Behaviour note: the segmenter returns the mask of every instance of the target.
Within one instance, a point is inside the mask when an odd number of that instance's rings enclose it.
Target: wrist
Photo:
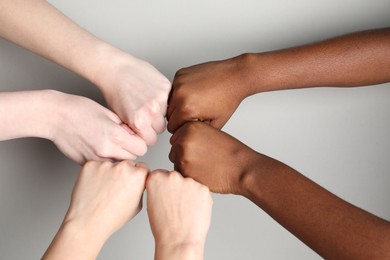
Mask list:
[[[110,45],[103,43],[96,47],[95,58],[93,62],[86,72],[85,77],[94,84],[95,84],[100,91],[104,94],[108,93],[112,87],[112,79],[116,79],[116,74],[128,69],[137,63],[138,59],[125,52]]]
[[[82,225],[75,221],[64,221],[59,230],[45,254],[42,259],[46,260],[49,259],[95,259],[98,255],[106,240],[107,239],[96,235],[93,229]]]
[[[204,243],[156,243],[155,254],[155,260],[163,260],[167,259],[172,260],[179,260],[183,259],[190,260],[194,260],[203,259],[204,251]]]
[[[241,195],[251,200],[254,195],[258,200],[260,200],[265,197],[267,192],[267,188],[272,184],[273,176],[277,175],[280,172],[285,170],[287,166],[280,162],[274,159],[262,154],[255,152],[248,161],[244,171],[240,180],[240,195]]]
[[[243,54],[241,58],[245,64],[246,71],[245,76],[245,81],[248,86],[249,91],[249,95],[270,91],[287,89],[300,87],[303,82],[305,82],[305,67],[298,64],[299,55],[295,55],[294,51],[285,50],[281,50],[283,51],[268,52],[252,54]]]
[[[239,82],[238,87],[240,88],[238,92],[242,100],[243,100],[247,97],[252,95],[258,93],[257,86],[259,84],[258,79],[259,69],[257,63],[258,59],[256,54],[249,53],[245,53],[231,59],[234,63],[234,68],[233,72],[237,80],[235,81]]]
[[[1,119],[4,125],[0,133],[0,140],[27,137],[36,137],[50,139],[53,126],[53,118],[55,115],[54,108],[56,105],[53,96],[54,91],[50,90],[37,90],[33,91],[26,91],[2,93],[1,95],[0,102],[2,106],[0,110],[1,114]]]
[[[41,123],[45,125],[45,130],[41,133],[40,137],[47,139],[51,141],[55,141],[58,130],[62,128],[61,124],[64,120],[64,114],[67,110],[66,106],[66,102],[64,102],[64,98],[67,94],[54,90],[42,90],[41,101],[45,106],[45,115],[43,118],[44,122]]]

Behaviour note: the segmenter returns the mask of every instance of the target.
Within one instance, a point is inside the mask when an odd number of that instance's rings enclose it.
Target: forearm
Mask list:
[[[0,140],[4,140],[16,138],[29,137],[38,137],[50,139],[51,137],[51,129],[53,129],[55,113],[53,109],[56,106],[54,97],[57,92],[48,90],[41,90],[39,91],[2,92],[0,92],[0,121],[2,125],[0,129]]]
[[[120,51],[100,40],[73,22],[63,14],[47,2],[43,0],[0,0],[0,36],[5,38],[25,48],[59,64],[95,83],[95,79],[101,69],[99,65],[107,64],[107,60],[111,59]]]
[[[390,255],[390,226],[389,222],[379,218],[342,200],[308,179],[293,169],[281,163],[271,159],[260,159],[257,163],[257,170],[250,171],[245,180],[246,191],[245,196],[256,204],[287,229],[316,252],[326,259],[388,259]]]
[[[310,45],[264,53],[246,55],[246,61],[248,70],[247,77],[247,84],[250,88],[250,94],[274,90],[326,86],[344,87],[372,85],[390,81],[390,28],[386,28],[347,35],[316,43]]]
[[[59,260],[77,259],[84,260],[91,260],[96,259],[104,244],[105,239],[101,239],[92,232],[89,232],[87,228],[78,226],[68,222],[62,225],[55,237],[42,258],[44,260],[48,260],[52,259]]]

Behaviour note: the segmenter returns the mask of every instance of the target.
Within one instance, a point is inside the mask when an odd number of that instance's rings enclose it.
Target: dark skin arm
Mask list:
[[[227,60],[210,62],[193,66],[179,70],[175,76],[167,113],[168,123],[168,130],[172,133],[186,122],[198,120],[206,122],[219,129],[223,127],[237,108],[243,99],[251,95],[266,91],[312,87],[330,86],[341,87],[362,86],[378,84],[390,81],[390,28],[385,28],[346,35],[314,44],[276,51],[254,54],[244,54]]]
[[[257,205],[293,234],[325,259],[390,259],[390,223],[345,201],[318,185],[290,167],[276,160],[256,152],[231,136],[199,121],[183,125],[171,138],[172,149],[169,156],[176,169],[186,177],[190,177],[207,186],[212,192],[223,193],[231,193],[244,196]]]

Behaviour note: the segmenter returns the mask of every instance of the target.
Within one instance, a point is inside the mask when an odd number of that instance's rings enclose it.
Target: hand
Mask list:
[[[248,56],[241,56],[227,60],[210,62],[182,69],[177,72],[175,76],[167,113],[168,123],[168,129],[171,133],[175,132],[178,128],[186,122],[199,120],[208,123],[216,128],[221,129],[229,119],[244,98],[250,94],[250,84],[246,81],[249,76],[247,76],[249,70],[246,65]]]
[[[148,171],[147,165],[143,163],[139,163],[135,164],[130,161],[123,161],[118,163],[104,162],[94,162],[92,161],[87,163],[81,171],[73,190],[71,202],[65,221],[77,221],[83,226],[89,226],[96,230],[100,230],[109,236],[120,228],[135,216],[142,209],[142,195],[145,188],[145,184]]]
[[[106,159],[123,160],[134,160],[137,156],[141,156],[145,154],[147,147],[143,140],[132,132],[127,126],[122,124],[118,116],[106,108],[87,98],[58,92],[52,92],[55,100],[53,110],[58,110],[57,116],[54,120],[52,133],[50,138],[55,144],[66,156],[80,164],[84,164],[88,160],[102,160]]]
[[[73,190],[70,205],[61,227],[42,259],[96,259],[97,255],[107,239],[137,214],[142,209],[142,197],[145,185],[148,169],[147,165],[142,163],[135,164],[130,161],[123,161],[118,163],[89,161],[82,169]]]
[[[170,172],[162,170],[157,170],[149,174],[146,185],[147,195],[147,208],[151,229],[155,239],[156,249],[156,259],[189,259],[183,256],[189,251],[192,255],[198,255],[193,259],[202,259],[204,246],[211,219],[212,205],[212,199],[208,188],[189,178],[184,178],[176,171]]]
[[[221,193],[225,193],[242,194],[241,181],[244,174],[251,165],[251,162],[258,154],[244,144],[227,134],[208,125],[201,122],[191,122],[184,125],[175,132],[170,141],[172,145],[169,158],[174,164],[175,169],[182,173],[183,176],[190,177],[208,187],[212,192]]]
[[[1,0],[0,9],[8,11],[0,13],[0,36],[61,65],[66,68],[89,80],[100,88],[110,108],[137,134],[143,138],[148,145],[155,144],[158,134],[165,130],[165,117],[168,96],[171,86],[170,82],[152,66],[146,62],[135,58],[103,41],[83,29],[46,1]],[[26,23],[26,16],[30,18]]]
[[[114,61],[114,65],[99,74],[101,78],[97,81],[109,106],[121,119],[126,124],[149,145],[154,145],[157,140],[157,135],[163,132],[166,126],[165,117],[167,106],[167,101],[171,86],[170,82],[158,71],[150,64],[126,54],[120,53]]]

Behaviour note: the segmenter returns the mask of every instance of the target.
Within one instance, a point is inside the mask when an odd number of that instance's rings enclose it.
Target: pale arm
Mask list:
[[[1,124],[0,131],[0,140],[4,140],[16,138],[29,137],[37,137],[49,139],[52,139],[53,131],[56,123],[55,122],[56,113],[53,109],[56,105],[53,96],[54,92],[44,90],[42,91],[32,91],[10,92],[0,92],[0,120]]]
[[[109,159],[122,160],[128,159],[133,160],[138,156],[143,155],[146,151],[146,146],[141,138],[131,133],[127,126],[123,125],[118,116],[106,108],[87,98],[63,93],[51,90],[41,90],[37,91],[0,92],[0,120],[1,124],[0,133],[0,140],[27,137],[38,137],[50,140],[68,157],[80,164],[84,164],[88,160],[105,160]]]
[[[0,36],[5,38],[74,72],[80,75],[95,84],[101,91],[110,107],[121,119],[126,124],[149,145],[155,144],[159,133],[163,132],[165,128],[165,116],[168,96],[170,89],[170,82],[150,64],[134,57],[97,38],[76,24],[47,2],[42,0],[0,0]]]
[[[83,168],[80,173],[73,190],[70,205],[63,222],[58,232],[42,258],[43,260],[58,259],[65,260],[76,259],[85,260],[96,259],[106,240],[136,215],[142,209],[142,197],[148,170],[147,165],[142,163],[135,164],[129,161],[123,161],[119,163],[103,162],[88,162]]]
[[[55,62],[84,77],[93,81],[98,69],[98,65],[109,58],[109,52],[115,53],[117,50],[95,37],[73,22],[49,3],[43,0],[0,0],[0,36],[5,38],[27,49]]]

